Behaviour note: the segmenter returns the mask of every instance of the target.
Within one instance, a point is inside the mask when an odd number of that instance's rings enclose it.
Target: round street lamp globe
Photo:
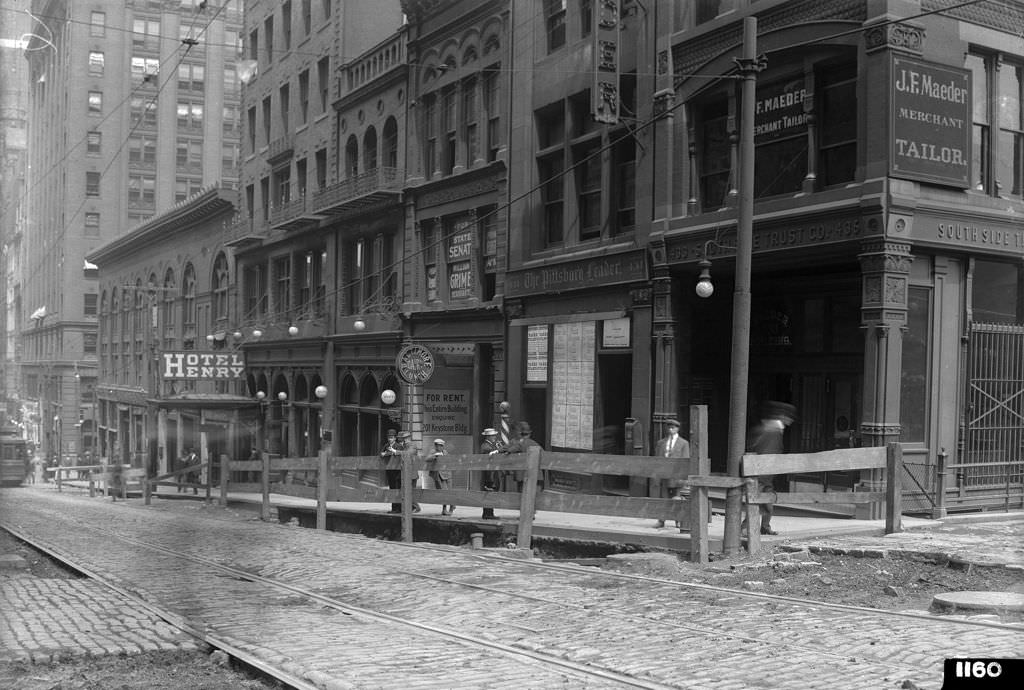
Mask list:
[[[381,401],[386,405],[390,405],[394,403],[397,398],[396,394],[393,390],[389,389],[385,389],[381,394]]]
[[[283,391],[282,391],[277,394],[277,398],[281,401],[284,402],[287,398],[287,393]]]
[[[318,385],[314,390],[314,392],[317,398],[322,399],[327,396],[328,390],[326,386],[322,385]]]
[[[288,328],[288,331],[289,335],[294,336],[298,334],[300,329],[296,326],[293,325]]]
[[[707,298],[711,296],[714,291],[714,287],[710,279],[700,279],[695,286],[695,291],[698,297]]]
[[[361,319],[357,319],[353,324],[353,328],[357,331],[363,331],[366,327],[366,322]]]

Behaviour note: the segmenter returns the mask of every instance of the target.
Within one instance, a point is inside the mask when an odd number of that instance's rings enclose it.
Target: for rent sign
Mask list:
[[[245,367],[244,359],[241,353],[223,353],[188,351],[186,352],[166,352],[162,354],[163,362],[162,378],[167,379],[238,379],[244,377]]]
[[[972,106],[969,70],[932,63],[912,57],[894,55],[892,59],[891,84],[892,92],[890,158],[890,172],[892,176],[966,188],[970,185]]]

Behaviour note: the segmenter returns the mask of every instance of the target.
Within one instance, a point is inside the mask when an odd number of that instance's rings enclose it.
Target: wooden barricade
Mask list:
[[[89,484],[89,497],[95,497],[97,489],[104,496],[120,497],[126,500],[129,487],[135,486],[146,496],[148,483],[146,469],[133,468],[129,465],[123,465],[119,471],[108,465],[103,470],[90,473]]]
[[[73,479],[86,479],[94,472],[102,471],[108,466],[100,464],[98,465],[58,466],[45,468],[45,472],[52,473],[59,492],[63,492],[63,482]],[[73,472],[76,476],[72,477]]]
[[[152,492],[156,491],[158,487],[164,486],[187,490],[192,489],[193,493],[197,493],[199,488],[205,491],[204,500],[208,504],[211,500],[212,483],[211,462],[203,462],[177,469],[148,479],[144,488],[145,505],[150,505]],[[190,474],[199,474],[206,469],[206,482],[198,482],[181,481],[182,477],[187,479]],[[226,504],[227,487],[225,474],[222,470],[222,501]]]
[[[760,549],[760,505],[777,503],[796,504],[846,504],[885,503],[886,534],[901,531],[902,494],[901,490],[902,466],[902,446],[894,441],[885,447],[842,449],[813,453],[769,454],[744,454],[742,464],[742,477],[691,477],[689,482],[704,492],[710,487],[733,488],[743,487],[745,493],[744,510],[749,533],[747,539],[748,552],[752,553]],[[885,469],[886,485],[884,491],[826,492],[798,492],[788,493],[760,492],[756,478],[779,474],[808,473],[849,470],[869,470]]]

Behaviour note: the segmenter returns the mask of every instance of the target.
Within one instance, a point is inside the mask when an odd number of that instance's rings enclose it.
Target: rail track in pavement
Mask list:
[[[938,687],[944,657],[958,655],[1019,655],[1024,630],[1000,624],[797,600],[760,593],[498,556],[488,552],[420,544],[410,545],[227,518],[222,511],[175,512],[79,499],[73,505],[80,514],[71,530],[54,524],[55,509],[20,504],[16,523],[6,516],[0,525],[67,564],[102,581],[172,623],[294,687],[327,687],[331,678],[349,678],[355,688],[391,684],[403,673],[436,687],[712,687],[749,681],[752,671],[772,679],[772,687],[808,687],[808,679],[835,687],[879,687],[879,678],[895,678]]]

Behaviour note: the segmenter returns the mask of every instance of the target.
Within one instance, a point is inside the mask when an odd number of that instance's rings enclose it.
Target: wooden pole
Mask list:
[[[538,480],[540,473],[540,459],[541,451],[538,445],[530,445],[527,451],[527,462],[521,499],[517,541],[518,549],[532,549],[532,528],[536,506],[536,499]]]
[[[319,463],[318,470],[317,497],[316,529],[321,530],[326,530],[327,499],[328,495],[329,465],[329,450],[320,450],[318,456]]]
[[[903,531],[901,522],[902,504],[901,483],[903,468],[901,443],[891,441],[887,446],[887,455],[886,508],[886,522],[885,533],[890,534]]]

